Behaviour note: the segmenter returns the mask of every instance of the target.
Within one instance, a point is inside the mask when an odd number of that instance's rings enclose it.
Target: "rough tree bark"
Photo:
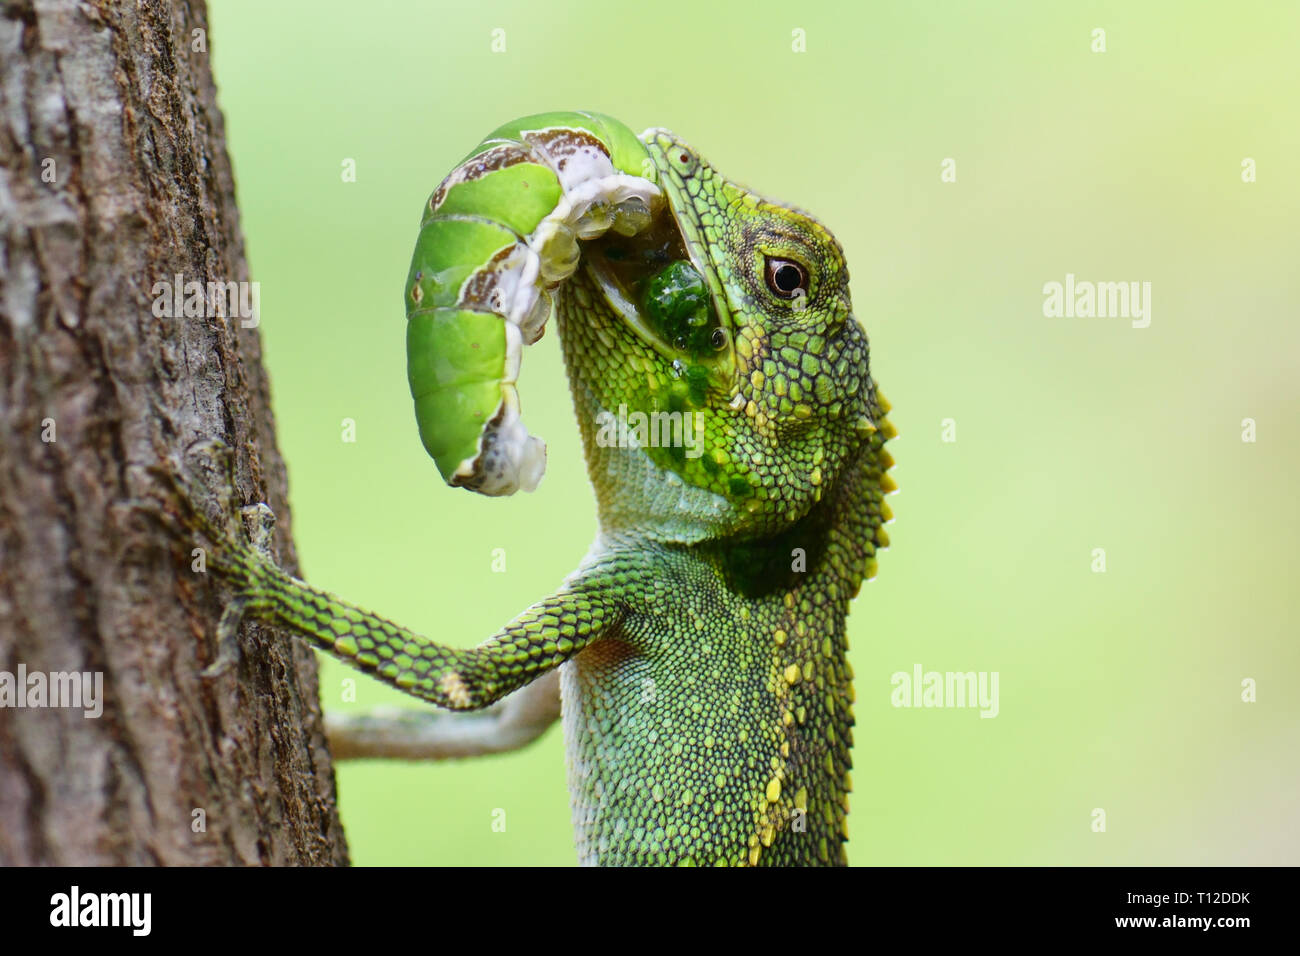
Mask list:
[[[225,139],[207,52],[193,49],[208,20],[203,1],[3,0],[0,4],[0,672],[102,671],[104,713],[96,720],[73,708],[0,708],[0,864],[344,864],[348,853],[335,806],[333,770],[323,736],[314,659],[305,646],[267,628],[245,626],[243,663],[212,682],[198,675],[215,658],[215,626],[222,607],[215,582],[178,561],[176,546],[122,503],[145,496],[152,479],[139,467],[181,455],[194,440],[218,437],[235,450],[236,496],[243,504],[266,500],[280,517],[273,546],[280,564],[293,568],[284,467],[277,450],[257,332],[234,318],[156,318],[152,288],[159,280],[240,281],[248,278]]]

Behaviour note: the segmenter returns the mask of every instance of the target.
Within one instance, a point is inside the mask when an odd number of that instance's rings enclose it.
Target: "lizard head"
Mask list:
[[[561,337],[604,530],[632,530],[664,541],[687,542],[726,536],[757,537],[778,533],[804,518],[867,446],[876,449],[892,434],[870,374],[867,335],[851,310],[848,269],[839,242],[818,221],[796,208],[768,200],[725,178],[675,135],[654,128],[641,136],[649,155],[647,177],[656,180],[663,198],[653,206],[654,225],[632,237],[609,233],[584,245],[582,263],[559,307]]]

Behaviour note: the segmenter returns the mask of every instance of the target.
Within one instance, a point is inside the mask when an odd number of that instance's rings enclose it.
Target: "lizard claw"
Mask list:
[[[130,498],[116,501],[112,506],[115,514],[128,520],[134,517],[142,518],[175,538],[184,538],[187,529],[180,516],[161,499],[149,498]]]
[[[240,661],[242,653],[238,640],[239,627],[248,602],[244,595],[236,595],[223,611],[217,627],[217,655],[212,664],[199,673],[203,680],[214,680],[227,672]]]
[[[244,530],[251,546],[269,561],[273,560],[271,550],[272,538],[276,522],[276,515],[266,503],[259,503],[241,508],[241,517],[244,523]]]
[[[212,681],[219,678],[230,670],[232,666],[238,662],[238,655],[230,656],[220,652],[217,659],[210,665],[199,672],[200,678],[205,681]]]
[[[213,663],[199,672],[200,678],[205,681],[215,681],[231,670],[234,665],[238,663],[242,655],[236,649],[235,653],[227,653],[227,649],[221,648]]]

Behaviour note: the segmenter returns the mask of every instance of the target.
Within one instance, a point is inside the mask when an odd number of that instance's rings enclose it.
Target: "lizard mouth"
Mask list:
[[[700,267],[683,241],[682,232],[667,202],[656,203],[648,227],[629,237],[612,231],[584,243],[584,262],[611,306],[628,328],[665,358],[678,373],[692,367],[703,367],[711,378],[723,383],[732,355],[732,336],[729,322],[718,313]]]
[[[619,319],[661,357],[668,374],[682,382],[689,403],[702,408],[709,393],[739,395],[733,377],[736,362],[731,325],[716,273],[700,240],[688,196],[666,177],[634,174],[626,162],[616,167],[609,145],[590,132],[565,126],[519,132],[519,138],[494,142],[454,171],[430,198],[428,227],[447,233],[448,253],[418,244],[408,286],[408,353],[417,357],[408,365],[425,443],[447,481],[493,497],[535,488],[545,469],[545,446],[521,422],[517,385],[523,349],[541,337],[560,287],[579,267],[596,282]],[[525,237],[509,222],[479,215],[476,194],[460,194],[505,169],[525,168],[530,164],[547,168],[561,194]],[[437,323],[433,314],[454,311],[454,321]],[[410,335],[422,336],[412,347]]]

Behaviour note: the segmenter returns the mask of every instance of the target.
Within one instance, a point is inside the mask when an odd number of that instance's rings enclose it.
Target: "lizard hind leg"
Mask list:
[[[558,670],[553,670],[482,711],[472,712],[442,712],[389,708],[360,713],[327,712],[325,716],[325,727],[332,755],[337,759],[382,758],[408,760],[444,760],[508,752],[522,748],[542,735],[560,716]]]

